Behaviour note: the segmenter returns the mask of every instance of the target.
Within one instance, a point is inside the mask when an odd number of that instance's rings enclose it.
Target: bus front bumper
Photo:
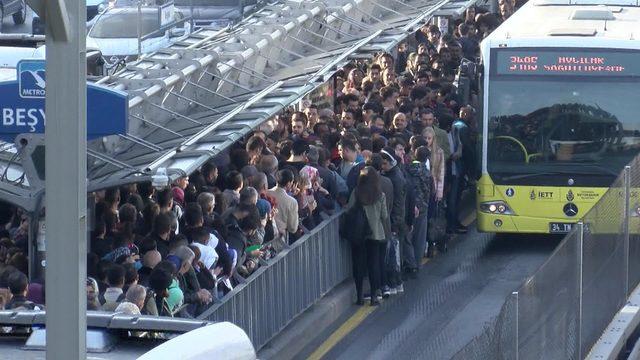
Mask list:
[[[578,219],[559,219],[535,217],[492,214],[481,212],[478,208],[477,213],[477,223],[478,231],[484,232],[501,233],[534,233],[543,234],[556,233],[560,234],[568,232],[573,224],[577,223]]]

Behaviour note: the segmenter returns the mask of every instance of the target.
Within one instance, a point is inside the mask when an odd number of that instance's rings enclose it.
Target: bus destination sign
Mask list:
[[[585,50],[579,51],[569,51],[554,49],[525,50],[521,49],[500,49],[496,51],[495,63],[496,75],[503,75],[584,76],[640,76],[640,63],[637,59],[637,53],[631,52],[624,52],[612,50],[600,51]]]

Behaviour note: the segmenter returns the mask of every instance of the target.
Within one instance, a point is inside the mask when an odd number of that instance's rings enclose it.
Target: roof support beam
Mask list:
[[[172,115],[178,118],[184,119],[192,123],[199,125],[203,125],[202,123],[196,120],[172,110],[160,105],[158,105],[152,102],[153,101],[148,101],[148,104],[163,111],[167,112]],[[168,92],[171,93],[171,91]]]
[[[184,136],[172,130],[160,125],[156,123],[133,114],[128,115],[144,123],[163,130],[177,136],[181,138],[184,138]]]

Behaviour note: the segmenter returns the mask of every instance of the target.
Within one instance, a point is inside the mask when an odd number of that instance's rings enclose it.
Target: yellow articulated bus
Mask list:
[[[482,118],[482,172],[477,187],[478,230],[486,232],[527,233],[566,233],[601,198],[624,168],[640,152],[640,30],[640,8],[635,0],[531,0],[481,43],[483,69],[481,78]]]

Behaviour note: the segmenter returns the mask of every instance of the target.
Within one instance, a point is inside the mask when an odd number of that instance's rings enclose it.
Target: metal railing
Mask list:
[[[197,318],[214,322],[229,321],[242,328],[249,336],[257,350],[261,348],[299,314],[308,308],[333,288],[351,276],[351,267],[350,248],[347,242],[340,239],[338,232],[339,218],[341,211],[328,217],[319,225],[258,269],[242,283]]]
[[[482,332],[453,357],[455,359],[584,359],[618,310],[625,304],[630,293],[640,282],[640,263],[632,260],[640,258],[640,157],[633,160],[618,177],[605,194],[601,196],[595,205],[560,243],[543,265],[518,289],[507,298],[499,314]]]

